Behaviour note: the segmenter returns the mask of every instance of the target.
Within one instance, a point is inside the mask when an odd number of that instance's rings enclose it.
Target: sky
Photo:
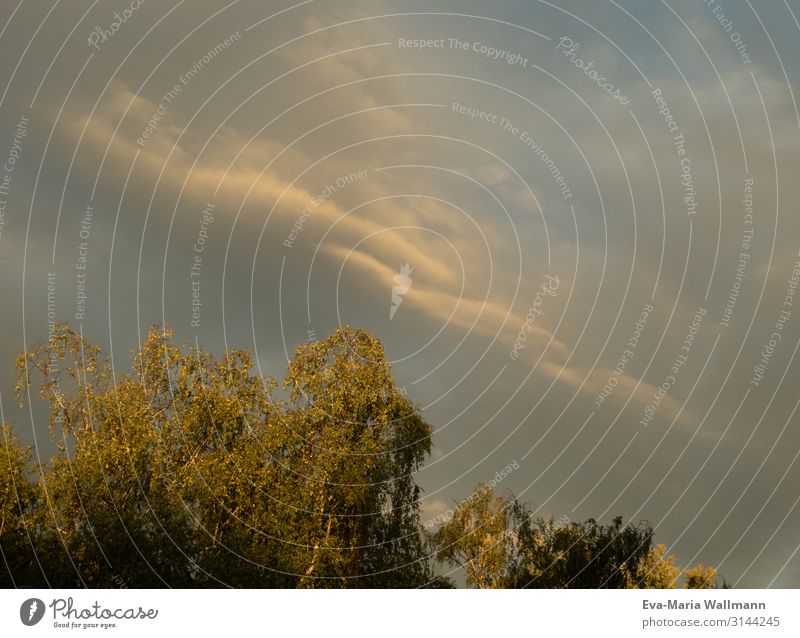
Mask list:
[[[15,355],[26,346],[47,339],[49,321],[66,321],[107,350],[121,373],[151,325],[170,325],[178,341],[210,349],[249,348],[256,353],[259,374],[281,377],[296,345],[347,324],[366,328],[383,340],[397,380],[434,428],[434,452],[420,475],[423,520],[435,517],[511,464],[497,490],[513,493],[544,517],[648,520],[679,562],[715,564],[730,585],[754,587],[800,587],[798,374],[800,221],[798,214],[800,3],[793,1],[510,1],[418,0],[268,2],[4,1],[0,5],[0,313],[0,392],[3,414],[43,458],[53,451],[42,407],[20,410],[13,397]]]

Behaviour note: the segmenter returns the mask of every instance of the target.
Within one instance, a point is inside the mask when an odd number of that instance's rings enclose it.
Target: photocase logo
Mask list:
[[[23,624],[27,626],[32,626],[37,624],[42,618],[45,612],[45,606],[43,600],[36,598],[32,598],[23,602],[20,608],[20,619]]]
[[[401,266],[400,272],[393,276],[393,280],[391,304],[389,315],[390,321],[402,303],[405,296],[408,292],[413,282],[409,274],[414,270],[407,261],[406,264]]]

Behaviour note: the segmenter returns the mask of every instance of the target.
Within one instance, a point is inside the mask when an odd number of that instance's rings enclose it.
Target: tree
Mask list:
[[[708,589],[715,588],[717,577],[717,569],[710,566],[706,567],[701,562],[694,566],[685,570],[685,588],[690,589]]]
[[[675,556],[671,555],[665,558],[666,548],[665,544],[659,544],[652,547],[633,571],[625,569],[628,576],[628,588],[654,589],[675,588],[682,569],[675,564]]]
[[[561,523],[552,519],[548,520],[536,519],[525,523],[519,532],[522,558],[516,586],[540,588],[621,588],[626,586],[628,570],[635,570],[649,552],[653,530],[647,524],[623,525],[622,518],[617,516],[610,525],[603,525],[592,519],[582,522]]]
[[[423,586],[435,580],[417,525],[419,488],[412,477],[430,451],[430,428],[408,399],[398,391],[379,341],[364,331],[342,327],[327,339],[298,347],[283,384],[289,397],[276,399],[277,381],[252,374],[251,354],[239,349],[217,358],[199,348],[183,349],[172,343],[172,331],[152,329],[132,360],[131,372],[115,376],[102,350],[62,324],[47,342],[19,355],[17,394],[23,400],[36,372],[40,376],[39,396],[49,404],[51,433],[60,443],[60,451],[42,471],[39,482],[46,495],[33,509],[37,524],[37,552],[47,554],[53,586],[111,586],[122,583],[132,587],[187,586],[291,587],[296,586]]]
[[[37,513],[42,527],[37,550],[48,556],[49,571],[58,586],[108,587],[120,582],[137,587],[182,586],[205,582],[196,566],[200,535],[192,525],[192,507],[181,497],[184,486],[177,480],[196,444],[192,410],[202,399],[205,389],[225,393],[226,386],[202,385],[203,358],[183,355],[169,343],[170,333],[152,329],[142,349],[134,355],[132,372],[114,380],[109,362],[100,349],[67,326],[58,326],[48,342],[19,356],[17,394],[22,399],[31,382],[31,372],[40,373],[40,395],[50,406],[50,426],[61,450],[42,471],[40,483],[46,496]],[[223,366],[236,357],[226,357]],[[180,429],[186,437],[175,434]]]
[[[490,486],[478,484],[470,497],[457,504],[452,517],[429,535],[429,543],[435,549],[438,560],[451,566],[465,568],[467,585],[482,588],[514,587],[519,588],[675,588],[681,571],[675,564],[675,556],[665,557],[665,545],[652,546],[653,528],[646,523],[624,525],[620,516],[606,526],[592,519],[582,522],[536,518],[532,516],[529,508],[512,496],[496,496]],[[700,565],[687,572],[687,586],[695,586],[699,583],[713,583],[717,571]]]
[[[438,560],[456,567],[464,567],[468,586],[483,588],[507,588],[513,580],[517,570],[518,554],[518,538],[514,531],[521,512],[513,499],[494,495],[492,488],[484,484],[478,484],[470,497],[457,505],[451,519],[443,523],[429,538],[430,545],[435,548]]]
[[[3,563],[0,567],[0,587],[29,586],[41,584],[32,549],[32,523],[31,512],[37,497],[36,485],[31,481],[30,462],[31,450],[21,445],[9,424],[0,422],[0,559]],[[37,575],[36,580],[32,580],[33,575]]]
[[[294,459],[296,473],[304,479],[305,489],[300,490],[303,500],[295,526],[307,535],[301,539],[309,549],[304,555],[301,585],[309,584],[309,578],[351,577],[357,580],[350,585],[378,586],[423,584],[434,577],[424,553],[418,523],[419,489],[412,477],[430,452],[431,429],[408,399],[398,391],[380,341],[365,331],[342,327],[325,340],[297,347],[285,381],[293,408],[287,415],[296,438]]]
[[[367,332],[343,326],[321,341],[299,345],[281,382],[252,373],[253,357],[246,350],[232,350],[218,357],[200,348],[177,347],[170,330],[154,328],[133,354],[129,372],[117,372],[100,348],[67,326],[58,325],[47,341],[19,355],[16,394],[22,403],[34,385],[49,408],[49,426],[59,451],[46,463],[31,469],[31,454],[4,423],[0,453],[0,552],[6,568],[0,584],[42,587],[208,587],[447,587],[451,582],[435,574],[431,558],[465,569],[470,587],[674,587],[680,571],[662,545],[652,546],[653,528],[643,523],[633,527],[616,517],[610,525],[537,518],[512,495],[498,497],[488,485],[478,485],[472,496],[457,505],[451,520],[424,536],[419,523],[420,489],[413,478],[430,452],[431,428],[396,384],[380,341]],[[686,587],[714,587],[717,571],[700,564],[686,571]]]

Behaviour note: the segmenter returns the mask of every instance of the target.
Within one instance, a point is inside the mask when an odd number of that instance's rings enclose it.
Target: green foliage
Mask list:
[[[412,477],[429,453],[431,430],[408,399],[397,390],[380,342],[364,331],[344,327],[328,339],[297,347],[285,381],[293,407],[290,430],[295,433],[297,474],[305,478],[297,526],[306,530],[305,544],[313,549],[305,553],[302,586],[309,584],[308,577],[362,576],[358,584],[375,585],[394,583],[405,586],[423,583],[430,578],[417,527],[419,490]],[[337,546],[345,551],[329,551]]]
[[[423,549],[417,522],[419,489],[412,477],[430,451],[430,427],[397,389],[379,341],[364,331],[343,327],[321,342],[299,346],[285,376],[288,401],[274,399],[278,382],[251,374],[252,359],[248,351],[230,351],[219,359],[197,348],[183,350],[172,343],[172,332],[153,329],[133,359],[130,373],[114,379],[109,362],[96,347],[66,326],[59,326],[51,340],[19,356],[17,394],[23,399],[35,373],[40,375],[39,396],[49,404],[51,433],[61,440],[61,450],[42,471],[35,488],[27,479],[27,455],[11,438],[3,468],[3,548],[12,528],[20,527],[20,510],[36,524],[35,554],[46,558],[48,582],[54,586],[130,587],[189,586],[287,587],[352,586],[424,586],[436,580]],[[8,495],[27,499],[21,506]],[[39,499],[25,496],[40,489]]]
[[[717,569],[710,566],[706,567],[701,562],[694,566],[685,570],[685,588],[690,589],[710,589],[716,587],[717,575]]]
[[[652,546],[653,529],[644,522],[636,526],[623,525],[622,518],[615,518],[610,525],[603,525],[592,519],[582,522],[534,518],[526,505],[520,503],[512,496],[496,496],[489,486],[479,484],[470,497],[457,504],[452,517],[427,537],[438,559],[451,566],[464,567],[468,585],[481,588],[674,588],[681,570],[674,565],[675,557],[664,558],[665,545]],[[699,567],[687,571],[687,586],[712,582],[717,573]]]
[[[458,504],[451,519],[440,526],[429,538],[430,545],[435,548],[438,560],[455,567],[464,567],[468,586],[483,588],[501,588],[510,586],[516,576],[518,557],[518,539],[515,531],[521,512],[514,502],[506,497],[495,496],[491,487],[480,483],[470,498]]]
[[[520,540],[522,547],[522,569],[516,585],[526,587],[565,588],[621,588],[627,585],[626,570],[632,565],[638,565],[647,554],[650,548],[652,529],[644,523],[636,526],[622,524],[622,518],[618,517],[609,525],[603,525],[592,519],[582,522],[557,523],[552,520],[528,520],[520,531]]]
[[[21,575],[32,568],[31,560],[33,557],[31,548],[30,531],[32,522],[30,514],[36,501],[36,485],[32,483],[29,468],[31,451],[21,445],[14,435],[9,424],[0,423],[0,508],[0,555],[7,569],[0,569],[0,587],[8,587],[24,584],[18,581]]]
[[[451,520],[424,536],[419,523],[420,490],[413,478],[431,451],[431,427],[397,387],[380,341],[365,331],[344,326],[322,341],[298,346],[281,383],[252,373],[253,359],[247,350],[230,351],[218,358],[200,349],[175,346],[170,330],[153,329],[133,356],[130,372],[117,375],[99,348],[65,325],[59,325],[48,341],[18,356],[17,396],[22,404],[34,383],[49,408],[50,431],[60,450],[43,466],[31,469],[31,451],[20,444],[9,426],[3,423],[0,453],[0,549],[4,563],[0,586],[64,587],[450,587],[450,580],[436,575],[431,558],[466,571],[467,584],[477,587],[674,587],[679,571],[663,546],[651,547],[652,528],[623,526],[620,518],[609,525],[534,519],[526,506],[483,485],[457,507]],[[686,587],[714,586],[716,570],[699,565],[686,572]]]
[[[681,571],[675,563],[675,557],[671,555],[666,557],[666,545],[661,544],[652,546],[634,570],[625,570],[628,577],[628,588],[637,588],[656,589],[675,588]]]

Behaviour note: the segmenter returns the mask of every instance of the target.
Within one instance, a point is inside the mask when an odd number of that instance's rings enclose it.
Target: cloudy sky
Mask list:
[[[295,345],[347,323],[369,329],[384,341],[398,380],[435,428],[434,455],[419,476],[426,519],[442,512],[509,464],[520,466],[501,483],[546,516],[647,519],[680,562],[715,564],[729,583],[744,587],[800,586],[798,362],[800,303],[792,305],[800,271],[798,67],[800,56],[800,3],[776,1],[464,1],[186,1],[42,2],[5,0],[0,23],[0,282],[3,328],[0,338],[0,395],[5,416],[46,455],[53,449],[41,411],[21,412],[13,402],[14,356],[24,345],[47,339],[49,320],[66,320],[112,352],[120,371],[151,324],[169,324],[181,341],[214,350],[254,348],[261,374],[281,376]]]

